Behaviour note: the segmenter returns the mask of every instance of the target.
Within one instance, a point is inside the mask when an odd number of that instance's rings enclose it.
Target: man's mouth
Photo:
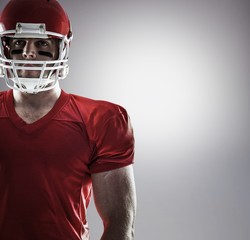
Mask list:
[[[32,68],[38,68],[42,67],[42,64],[38,64],[24,63],[25,64],[21,63],[17,65],[20,67],[24,67],[25,68],[22,70],[33,71],[31,70],[37,71],[33,69]],[[30,68],[32,69],[24,69],[26,68]]]
[[[35,67],[35,65],[31,64],[24,64],[20,66],[27,67]]]

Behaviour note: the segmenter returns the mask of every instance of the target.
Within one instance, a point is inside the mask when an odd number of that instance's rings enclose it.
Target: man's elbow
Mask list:
[[[135,238],[135,212],[134,210],[130,210],[125,212],[127,213],[123,214],[119,211],[118,211],[103,221],[104,227],[104,232],[102,237],[101,240],[118,240],[116,239],[123,240],[134,240]]]

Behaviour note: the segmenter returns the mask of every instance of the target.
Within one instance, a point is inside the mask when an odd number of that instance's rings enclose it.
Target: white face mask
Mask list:
[[[4,77],[6,83],[9,88],[18,90],[19,91],[34,94],[42,91],[46,91],[55,87],[57,82],[62,79],[66,77],[68,73],[68,62],[69,44],[71,39],[69,39],[65,36],[57,33],[51,32],[46,31],[45,24],[37,24],[17,23],[15,30],[6,31],[2,31],[0,34],[1,40],[2,37],[23,38],[38,38],[45,39],[50,37],[54,37],[60,39],[59,50],[59,56],[57,60],[45,60],[41,61],[27,60],[19,60],[9,59],[4,55],[5,46],[3,45],[3,41],[0,41],[0,77]],[[34,77],[22,77],[17,73],[21,71],[36,71],[40,74]]]

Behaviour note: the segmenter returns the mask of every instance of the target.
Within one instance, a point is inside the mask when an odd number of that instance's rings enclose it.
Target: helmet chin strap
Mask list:
[[[28,80],[26,79],[22,79],[22,83],[18,84],[19,83],[15,83],[14,88],[16,90],[21,91],[19,92],[24,92],[28,94],[36,94],[43,91],[47,91],[55,87],[58,82],[59,81],[52,81],[54,80],[44,82],[43,84],[37,85],[37,79],[32,79],[32,78]]]

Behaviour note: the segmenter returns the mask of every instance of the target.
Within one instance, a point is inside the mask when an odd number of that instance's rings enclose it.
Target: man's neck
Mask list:
[[[38,109],[36,110],[49,106],[54,106],[54,105],[60,96],[61,92],[61,90],[59,86],[56,86],[56,87],[50,90],[42,92],[40,92],[36,94],[30,94],[21,92],[17,90],[13,90],[14,101],[15,107],[19,107],[21,106],[27,108]]]
[[[42,92],[40,92],[36,94],[31,94],[23,93],[19,91],[15,90],[13,92],[15,109],[20,118],[22,118],[26,123],[30,124],[38,120],[47,114],[54,106],[60,96],[61,92],[60,86],[56,86],[56,87],[50,90]]]

